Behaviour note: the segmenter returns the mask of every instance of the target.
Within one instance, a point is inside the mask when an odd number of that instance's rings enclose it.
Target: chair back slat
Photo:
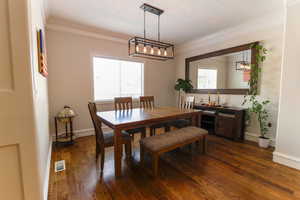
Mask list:
[[[147,109],[151,108],[154,108],[154,96],[141,96],[140,99],[140,108],[149,108]]]
[[[128,110],[133,108],[132,97],[118,97],[114,98],[114,106],[116,111],[119,110]]]
[[[100,120],[97,115],[97,108],[95,103],[91,102],[89,102],[88,105],[89,110],[95,131],[97,141],[99,141],[102,145],[104,142],[104,138],[102,128],[102,124]]]
[[[181,102],[179,106],[181,109],[193,109],[195,100],[195,97],[193,96],[186,96]]]

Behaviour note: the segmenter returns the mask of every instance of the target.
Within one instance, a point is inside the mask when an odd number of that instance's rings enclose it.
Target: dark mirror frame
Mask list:
[[[185,79],[190,81],[189,74],[190,63],[199,60],[208,58],[215,57],[228,54],[242,51],[251,49],[251,61],[252,67],[257,67],[256,59],[257,51],[255,47],[253,47],[259,43],[260,42],[252,42],[254,43],[250,43],[238,46],[225,49],[212,52],[187,58],[185,60]],[[208,94],[208,93],[213,94],[217,94],[217,93],[221,94],[225,94],[242,95],[248,94],[249,90],[250,89],[193,89],[187,92],[189,93]],[[256,85],[250,85],[250,88],[259,87]],[[252,72],[251,74],[251,79],[252,77]]]

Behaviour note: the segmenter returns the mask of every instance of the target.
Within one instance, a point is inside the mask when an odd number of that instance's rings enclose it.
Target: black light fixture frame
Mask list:
[[[234,64],[236,64],[236,70],[239,71],[250,71],[251,69],[251,63],[248,61],[246,60],[248,60],[248,56],[246,56],[246,59],[244,55],[245,54],[245,51],[241,52],[243,53],[243,59],[240,61],[238,61]],[[242,65],[247,66],[249,66],[250,68],[250,69],[245,68],[241,68]],[[246,53],[247,55],[247,51]]]
[[[129,56],[137,57],[141,57],[150,59],[161,60],[166,60],[173,59],[174,57],[174,53],[175,49],[173,44],[162,42],[160,40],[160,16],[164,11],[158,8],[152,6],[148,4],[143,4],[140,8],[145,11],[144,12],[144,37],[134,37],[128,40],[128,52]],[[146,37],[145,20],[146,12],[149,12],[158,16],[158,40],[154,40],[148,39]],[[140,47],[138,46],[146,47],[150,47],[154,50],[155,49],[161,50],[161,55],[160,55],[153,53],[145,53],[141,50],[142,51],[137,51],[137,47]],[[163,51],[167,51],[167,52],[169,56],[165,56],[162,52]]]

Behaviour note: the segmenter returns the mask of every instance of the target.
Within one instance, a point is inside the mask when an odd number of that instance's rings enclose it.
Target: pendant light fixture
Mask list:
[[[160,41],[160,16],[164,11],[158,8],[152,6],[148,4],[144,4],[140,7],[144,12],[144,37],[135,37],[131,38],[128,42],[128,52],[130,56],[137,57],[141,57],[150,59],[161,60],[165,61],[163,60],[173,59],[174,57],[174,46],[173,44],[165,43]],[[158,16],[158,40],[154,40],[148,39],[146,37],[146,30],[145,26],[146,20],[146,12],[148,12]]]
[[[241,61],[237,61],[236,64],[236,70],[244,71],[248,71],[251,70],[251,64],[248,60],[248,53],[247,51],[243,51],[242,53],[242,57],[243,57]],[[246,57],[245,55],[246,53]]]

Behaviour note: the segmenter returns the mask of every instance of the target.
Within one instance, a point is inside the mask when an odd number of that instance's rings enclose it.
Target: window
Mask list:
[[[134,98],[141,96],[144,92],[143,82],[144,78],[144,64],[142,63],[111,59],[96,57],[93,58],[94,94],[94,101],[101,100],[111,100],[115,97],[121,97],[130,96]]]
[[[198,89],[217,89],[217,70],[215,69],[198,69]]]

